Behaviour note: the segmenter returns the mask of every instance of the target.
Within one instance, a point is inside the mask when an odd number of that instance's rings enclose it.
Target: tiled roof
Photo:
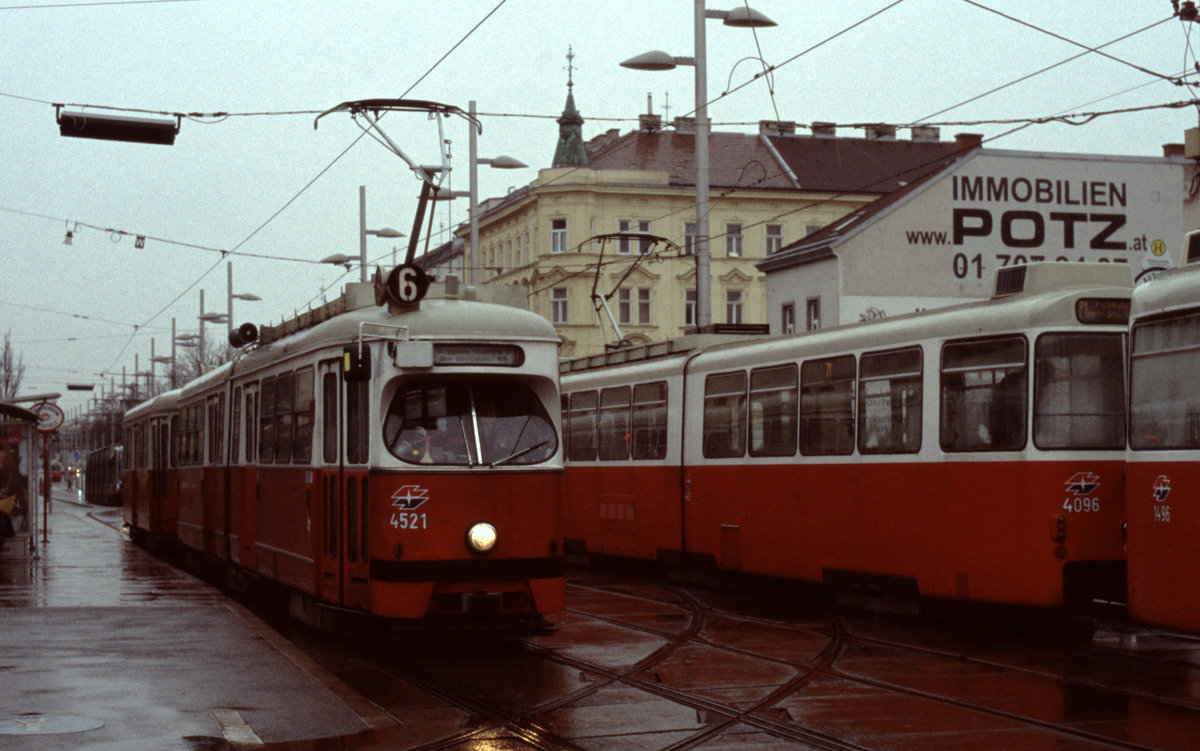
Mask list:
[[[714,132],[710,136],[710,185],[716,189],[739,187],[830,192],[888,193],[945,165],[960,149],[954,142],[774,135]],[[653,132],[638,130],[605,140],[589,154],[590,166],[595,169],[655,170],[668,172],[671,186],[695,185],[694,133],[666,129]],[[779,162],[780,158],[796,179],[793,183]]]
[[[954,141],[919,141],[896,139],[875,139],[768,135],[779,156],[793,169],[801,190],[844,192],[889,193],[947,165],[961,149]]]
[[[695,134],[668,129],[654,132],[633,131],[608,142],[589,155],[589,166],[595,169],[618,169],[668,172],[670,186],[691,186],[695,184]],[[757,189],[794,189],[767,146],[755,135],[735,133],[711,133],[709,142],[710,184],[713,188],[750,187]]]

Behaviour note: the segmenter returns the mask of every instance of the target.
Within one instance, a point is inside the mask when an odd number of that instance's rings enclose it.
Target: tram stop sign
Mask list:
[[[49,402],[43,402],[36,405],[32,411],[38,416],[37,431],[44,433],[51,433],[57,430],[63,424],[65,417],[63,410],[57,405]]]

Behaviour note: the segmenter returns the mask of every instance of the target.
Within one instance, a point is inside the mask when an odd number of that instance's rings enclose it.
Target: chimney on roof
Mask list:
[[[912,126],[911,131],[911,136],[913,141],[924,142],[935,142],[940,140],[940,129],[935,126]]]
[[[1184,143],[1169,143],[1162,146],[1164,157],[1182,156],[1186,156],[1186,148]]]
[[[960,150],[966,150],[974,148],[980,148],[982,145],[982,134],[972,133],[959,133],[955,135],[955,145]]]
[[[639,129],[648,132],[656,132],[662,129],[662,119],[661,115],[653,114],[641,114],[639,117]]]
[[[675,117],[673,120],[673,126],[678,133],[695,133],[695,117]]]
[[[877,124],[871,124],[863,126],[866,137],[871,140],[895,140],[896,134],[896,129],[894,125],[879,123]]]
[[[836,136],[836,124],[831,122],[815,121],[810,126],[813,137],[832,138]]]
[[[759,125],[759,130],[760,134],[794,135],[796,131],[797,124],[793,121],[782,121],[760,120]]]

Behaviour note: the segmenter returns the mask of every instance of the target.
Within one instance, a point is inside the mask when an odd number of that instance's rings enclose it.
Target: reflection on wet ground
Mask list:
[[[784,588],[719,592],[586,571],[571,572],[567,612],[556,617],[557,633],[530,639],[473,639],[375,633],[351,637],[315,633],[266,610],[258,611],[316,664],[368,701],[380,718],[370,729],[342,733],[310,724],[301,735],[276,733],[259,747],[281,751],[376,749],[876,749],[886,751],[942,749],[1161,749],[1171,751],[1200,748],[1200,638],[1115,622],[1101,623],[1087,639],[1018,619],[958,617],[920,620],[878,617],[835,609],[817,596]],[[41,566],[5,553],[0,571],[0,608],[70,608],[226,602],[222,593],[129,545],[111,526],[120,523],[116,511],[88,508],[88,512],[51,517],[51,543],[39,550]],[[180,732],[175,735],[189,750],[234,748],[216,732]],[[71,546],[55,545],[53,524],[70,531]],[[187,653],[170,655],[176,670],[189,670]],[[257,721],[252,706],[241,710],[252,725]],[[86,645],[76,659],[86,663]]]
[[[28,538],[18,537],[5,540],[0,555],[0,607],[61,607],[122,606],[160,601],[219,602],[225,599],[218,590],[132,545],[118,532],[121,524],[121,509],[90,506],[83,509],[59,502],[49,517],[47,541],[34,540],[35,551],[29,551]]]

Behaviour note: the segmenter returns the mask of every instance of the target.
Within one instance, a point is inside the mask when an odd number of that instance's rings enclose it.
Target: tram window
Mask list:
[[[571,393],[568,416],[566,424],[568,453],[567,458],[574,461],[595,461],[597,454],[597,416],[598,396],[596,391]]]
[[[200,463],[201,452],[203,447],[202,440],[203,438],[201,404],[195,404],[183,409],[183,432],[181,450],[181,463],[185,466],[192,466]]]
[[[275,453],[275,437],[276,433],[274,421],[276,382],[273,378],[262,381],[260,394],[259,447],[259,459],[261,463],[266,464],[273,462]]]
[[[413,379],[402,384],[391,401],[384,419],[383,436],[386,447],[394,456],[408,463],[462,466],[530,465],[546,461],[557,452],[557,440],[552,421],[533,389],[518,380],[502,378],[427,378]]]
[[[630,428],[630,387],[622,387],[603,389],[600,393],[599,421],[598,430],[599,442],[598,451],[600,461],[629,460],[631,435]]]
[[[369,458],[369,393],[369,381],[353,381],[346,383],[346,462],[354,464],[365,464]]]
[[[706,378],[703,424],[703,453],[705,457],[715,458],[744,456],[746,448],[746,393],[747,377],[744,371],[711,375]]]
[[[335,464],[338,460],[338,374],[334,372],[328,372],[323,375],[322,382],[323,426],[323,449],[322,453],[323,461],[327,464]]]
[[[242,387],[234,387],[231,408],[230,442],[230,465],[237,465],[241,459],[240,454],[241,408]]]
[[[1035,365],[1033,429],[1034,444],[1040,449],[1124,449],[1125,405],[1122,362],[1124,336],[1120,334],[1090,334],[1049,334],[1041,336],[1036,343]]]
[[[256,430],[258,425],[257,400],[257,391],[247,388],[246,395],[245,422],[246,436],[245,434],[246,462],[253,464],[256,460],[256,451],[258,446]]]
[[[921,349],[915,347],[889,352],[865,354],[860,358],[858,427],[859,452],[864,453],[913,453],[919,451],[921,445],[922,381]]]
[[[177,414],[173,414],[170,419],[171,426],[170,459],[170,467],[177,467],[181,465],[180,448],[181,432],[180,427],[181,417]]]
[[[942,353],[940,423],[940,444],[947,452],[976,451],[1019,450],[1026,444],[1027,383],[1026,344],[1022,337],[1003,338],[946,343]]]
[[[749,446],[750,456],[792,456],[796,453],[798,428],[797,416],[798,404],[798,370],[794,364],[752,370],[750,375]]]
[[[846,455],[852,453],[855,441],[854,410],[855,358],[851,355],[804,362],[801,367],[800,426],[800,452],[804,455]]]
[[[1195,388],[1195,375],[1200,369],[1200,314],[1191,313],[1134,325],[1130,363],[1130,443],[1133,449],[1179,449],[1200,447],[1200,391]]]
[[[296,389],[296,378],[294,372],[279,375],[276,381],[274,418],[273,423],[275,427],[275,453],[274,462],[279,463],[287,463],[291,461],[293,434],[295,421],[294,416]]]
[[[636,385],[633,389],[632,424],[632,459],[664,459],[667,451],[667,384],[663,382]]]
[[[296,389],[294,407],[294,431],[292,453],[292,463],[310,464],[312,458],[313,426],[315,409],[314,398],[314,370],[310,367],[296,371]]]
[[[225,397],[223,393],[218,396],[209,398],[206,405],[207,421],[207,464],[219,464],[223,462],[223,439],[224,405]]]

